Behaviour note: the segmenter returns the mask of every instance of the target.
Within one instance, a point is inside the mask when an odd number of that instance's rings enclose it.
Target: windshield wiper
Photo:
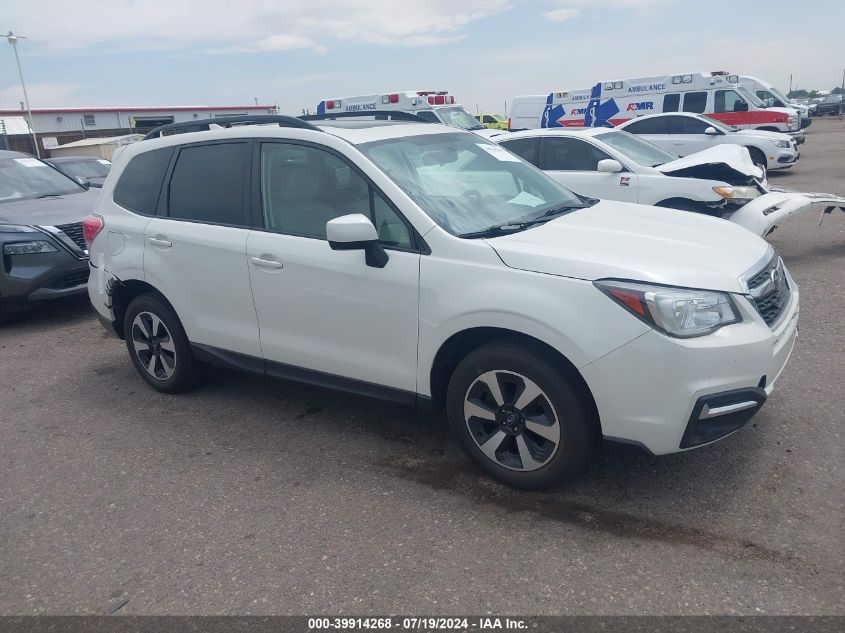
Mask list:
[[[37,195],[35,199],[42,199],[48,197],[56,197],[61,196],[66,194],[63,193],[50,193],[46,194]]]
[[[459,234],[458,237],[465,238],[477,238],[492,237],[510,234],[518,232],[539,224],[543,224],[555,216],[564,214],[577,209],[585,208],[585,206],[579,205],[568,205],[553,208],[536,217],[521,221],[511,221],[498,225],[494,225],[478,231]]]

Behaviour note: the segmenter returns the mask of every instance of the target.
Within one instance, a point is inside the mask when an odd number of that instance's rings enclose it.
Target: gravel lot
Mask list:
[[[845,213],[837,211],[819,228],[816,214],[801,216],[771,236],[802,291],[801,334],[795,352],[770,401],[751,424],[721,444],[684,454],[654,459],[606,448],[583,477],[555,493],[527,494],[506,489],[483,478],[455,447],[442,418],[347,395],[218,370],[204,387],[180,397],[165,396],[150,390],[134,372],[121,341],[107,337],[84,299],[55,304],[0,330],[0,614],[124,614],[411,613],[618,614],[845,614],[845,520],[843,426],[845,419],[845,329],[841,312],[845,299]],[[804,190],[845,193],[845,122],[829,117],[813,122],[796,168],[770,177],[772,183]]]

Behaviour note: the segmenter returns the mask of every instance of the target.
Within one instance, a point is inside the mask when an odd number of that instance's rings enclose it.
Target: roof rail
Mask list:
[[[276,124],[280,127],[284,127],[320,130],[315,126],[299,118],[283,115],[238,115],[196,120],[167,124],[156,127],[144,136],[144,141],[168,135],[209,130],[214,125],[227,128],[237,126],[272,124]]]
[[[303,121],[321,121],[348,118],[372,117],[378,120],[408,121],[412,122],[431,123],[431,121],[426,120],[416,114],[403,111],[379,110],[366,110],[368,111],[345,112],[305,115],[297,117]]]

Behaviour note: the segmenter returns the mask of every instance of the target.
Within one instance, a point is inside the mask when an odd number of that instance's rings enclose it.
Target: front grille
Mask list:
[[[83,270],[66,275],[57,281],[51,284],[50,288],[60,290],[76,287],[87,283],[89,275],[89,270]]]
[[[766,323],[772,328],[777,322],[790,302],[791,291],[782,259],[776,253],[766,266],[752,277],[748,282],[749,293],[754,301],[758,311]]]
[[[85,251],[87,248],[84,238],[82,223],[77,223],[67,224],[61,225],[57,225],[56,228],[64,233],[69,238],[73,241],[80,250]]]

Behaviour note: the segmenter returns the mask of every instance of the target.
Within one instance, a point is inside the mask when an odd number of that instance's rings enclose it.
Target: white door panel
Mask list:
[[[720,144],[720,136],[716,135],[696,134],[671,134],[671,145],[668,149],[674,153],[684,156],[713,147]]]
[[[638,202],[638,176],[630,172],[613,173],[573,171],[546,171],[549,175],[576,193],[594,198],[632,202]]]
[[[671,151],[671,138],[669,134],[638,134],[638,136],[644,140],[648,141],[665,149]]]
[[[251,291],[246,255],[247,229],[155,218],[145,226],[144,267],[146,280],[160,290],[174,307],[191,341],[253,356],[260,357],[257,319]]]
[[[416,371],[418,324],[419,254],[388,250],[389,260],[384,268],[367,267],[363,250],[333,251],[325,240],[258,231],[249,234],[247,253],[255,303],[259,319],[262,352],[267,360],[412,392],[416,392]]]

